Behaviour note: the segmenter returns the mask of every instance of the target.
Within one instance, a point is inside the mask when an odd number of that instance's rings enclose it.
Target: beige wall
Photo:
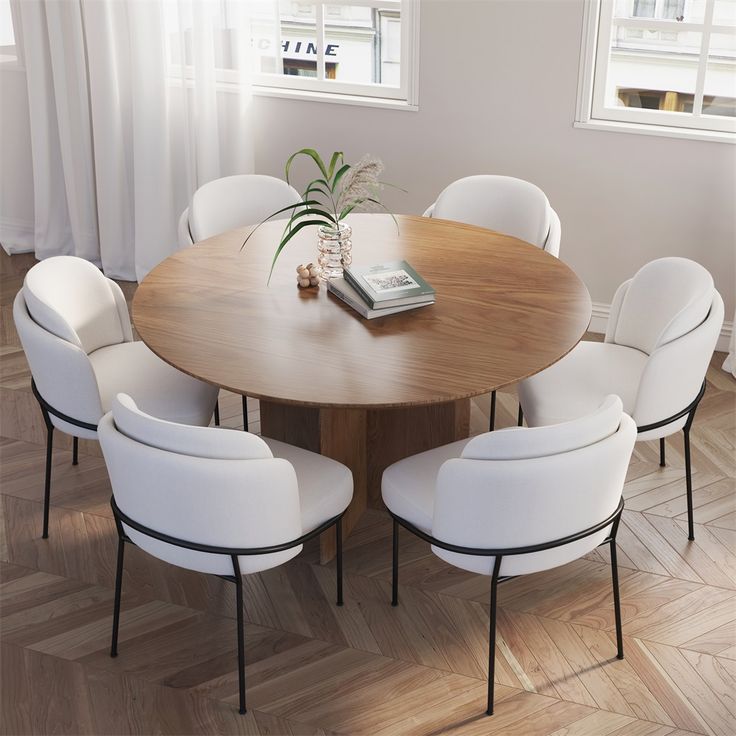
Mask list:
[[[472,2],[457,0],[421,0],[420,112],[402,112],[374,108],[260,97],[256,101],[256,171],[281,176],[286,157],[296,149],[308,146],[327,152],[340,148],[354,161],[367,151],[381,157],[387,166],[386,179],[408,190],[408,195],[388,190],[385,199],[397,213],[421,213],[449,181],[474,173],[499,173],[525,178],[542,187],[562,219],[561,257],[576,270],[588,287],[595,303],[610,304],[616,286],[649,260],[669,254],[697,259],[713,273],[731,319],[734,311],[736,264],[736,145],[578,129],[573,128],[584,0],[488,0]],[[11,99],[26,82],[20,72],[0,72],[1,165],[0,222],[32,218],[30,151],[26,141],[28,112],[23,100]],[[228,120],[228,128],[237,130],[237,121]]]

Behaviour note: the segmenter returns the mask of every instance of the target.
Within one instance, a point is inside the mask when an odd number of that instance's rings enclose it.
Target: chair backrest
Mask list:
[[[97,382],[91,362],[85,351],[79,345],[58,337],[37,324],[28,312],[22,289],[16,295],[13,306],[13,319],[34,381],[42,398],[56,410],[79,421],[95,425],[103,415],[102,403]],[[76,436],[96,440],[96,432],[78,427],[62,420],[52,413],[51,420],[54,427]]]
[[[719,293],[713,289],[710,309],[705,319],[693,329],[674,339],[660,344],[649,357],[640,380],[634,410],[632,415],[639,428],[664,421],[685,409],[695,400],[701,388],[723,324],[724,316],[724,303]],[[662,427],[639,433],[638,438],[644,440],[667,436],[682,428],[688,419],[684,416]]]
[[[446,461],[438,473],[432,533],[435,537],[449,543],[480,549],[518,548],[550,542],[581,532],[607,519],[618,507],[637,430],[632,419],[623,412],[621,400],[616,396],[609,396],[595,413],[566,423],[534,428],[518,428],[487,433],[471,440],[465,447],[461,457]],[[544,551],[506,557],[502,560],[501,575],[525,574],[564,564],[589,552],[604,540],[610,531],[610,527],[583,539]],[[492,574],[494,558],[456,554],[432,547],[437,555],[459,567],[483,574]]]
[[[456,180],[441,192],[432,210],[432,217],[454,220],[482,227],[513,236],[544,249],[551,225],[551,207],[543,191],[529,182],[512,177],[496,175],[475,175]],[[559,236],[556,249],[559,250]]]
[[[88,355],[99,348],[133,340],[132,331],[124,295],[117,284],[103,275],[94,265],[83,259],[69,256],[59,256],[44,260],[30,269],[14,301],[13,314],[17,331],[40,395],[56,410],[79,421],[96,425],[103,413],[98,385]],[[73,425],[52,414],[51,421],[56,428],[79,437],[96,438],[96,432]]]
[[[81,258],[69,256],[56,256],[42,261],[31,268],[26,275],[22,289],[23,296],[28,313],[37,324],[54,335],[80,348],[88,354],[99,348],[132,340],[132,330],[125,300],[119,287],[91,263]]]
[[[651,261],[640,269],[633,278],[623,283],[615,294],[606,334],[606,341],[634,348],[651,355],[658,347],[681,337],[697,327],[706,319],[712,306],[715,288],[712,276],[704,267],[694,261],[678,257],[668,257]]]
[[[300,501],[295,471],[288,461],[274,457],[265,442],[255,435],[232,430],[181,425],[152,417],[140,411],[129,396],[120,393],[114,401],[112,410],[100,421],[98,433],[117,505],[128,517],[150,529],[184,541],[226,548],[260,548],[288,542],[301,536]],[[186,549],[153,538],[124,525],[126,532],[133,542],[154,556],[185,568],[222,575],[234,574],[230,556]],[[240,557],[241,571],[245,573],[268,569],[289,560],[301,550],[299,546],[283,552]]]
[[[217,179],[205,184],[194,193],[189,209],[189,229],[194,243],[232,229],[260,223],[281,208],[298,203],[301,199],[299,193],[284,181],[267,175],[237,175]],[[288,217],[291,213],[287,212],[278,216],[280,218]]]

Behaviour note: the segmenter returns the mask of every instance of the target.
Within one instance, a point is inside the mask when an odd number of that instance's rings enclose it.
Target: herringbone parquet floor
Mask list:
[[[108,503],[111,487],[97,445],[82,441],[79,466],[71,465],[70,441],[56,433],[50,540],[40,540],[44,442],[41,417],[30,391],[30,375],[12,323],[11,302],[32,259],[2,254],[0,347],[1,575],[0,644],[2,656],[2,733],[91,734],[297,734],[591,736],[673,736],[691,733],[730,736],[736,731],[736,461],[736,382],[717,368],[724,356],[715,356],[692,435],[697,542],[687,543],[681,436],[667,442],[668,467],[660,469],[655,444],[637,444],[625,491],[627,507],[619,537],[626,660],[616,661],[609,570],[603,551],[556,570],[507,582],[500,589],[496,715],[484,717],[489,579],[461,572],[434,557],[424,542],[402,535],[401,606],[390,608],[390,525],[385,514],[370,510],[346,545],[346,606],[334,607],[334,570],[320,566],[314,544],[290,564],[246,579],[246,605],[249,714],[238,716],[233,585],[166,565],[131,547],[126,555],[120,657],[108,657],[116,535]],[[513,423],[517,406],[513,394],[500,394],[499,426]],[[239,396],[222,398],[224,424],[238,425]],[[485,429],[487,402],[473,407],[473,430]],[[251,428],[257,430],[257,403],[251,403]]]

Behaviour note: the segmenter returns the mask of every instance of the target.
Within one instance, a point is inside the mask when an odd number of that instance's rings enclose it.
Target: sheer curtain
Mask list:
[[[78,255],[99,264],[108,276],[137,281],[177,247],[176,220],[198,186],[219,176],[253,171],[253,141],[251,119],[249,1],[217,0],[25,0],[19,4],[29,102],[34,185],[35,251],[39,258],[62,254]],[[218,91],[218,73],[224,64],[227,68],[227,91]]]

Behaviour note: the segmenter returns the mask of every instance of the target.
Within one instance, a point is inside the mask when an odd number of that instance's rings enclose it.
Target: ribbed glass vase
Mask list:
[[[318,249],[319,253],[318,258],[322,278],[326,280],[343,277],[343,268],[350,265],[352,261],[352,228],[344,223],[339,223],[339,227],[319,226],[318,231]]]

